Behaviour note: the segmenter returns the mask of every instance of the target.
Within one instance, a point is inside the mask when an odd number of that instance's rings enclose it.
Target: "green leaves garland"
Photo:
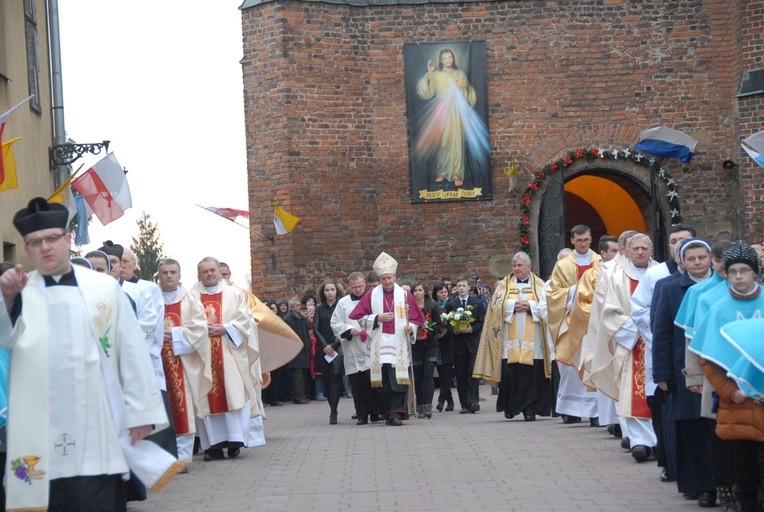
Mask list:
[[[521,248],[524,252],[529,253],[531,245],[531,206],[535,195],[545,180],[552,174],[558,171],[566,169],[573,165],[576,161],[583,160],[590,162],[599,159],[613,161],[619,160],[631,162],[644,167],[655,173],[667,186],[667,198],[670,209],[672,224],[681,223],[681,217],[678,192],[676,183],[660,164],[655,157],[639,152],[634,152],[627,148],[623,149],[616,148],[612,149],[597,148],[585,149],[568,152],[567,156],[547,164],[540,170],[533,174],[531,182],[525,190],[521,198],[521,217],[519,229]]]

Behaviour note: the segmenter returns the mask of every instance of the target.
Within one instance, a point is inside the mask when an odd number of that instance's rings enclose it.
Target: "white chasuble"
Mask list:
[[[195,421],[199,408],[199,402],[205,400],[211,387],[210,346],[207,331],[207,319],[198,296],[182,287],[170,294],[163,294],[165,303],[164,328],[171,330],[172,340],[163,342],[162,359],[167,386],[167,390],[174,421],[176,434],[180,436],[195,433]]]
[[[255,385],[259,378],[254,364],[258,357],[256,332],[253,318],[243,292],[221,281],[215,288],[208,288],[199,283],[195,284],[193,291],[198,293],[209,322],[223,325],[228,333],[221,337],[210,337],[210,355],[212,375],[212,386],[206,400],[201,401],[199,415],[203,420],[196,423],[203,450],[224,441],[244,443],[248,447],[250,418],[261,415],[256,398]]]

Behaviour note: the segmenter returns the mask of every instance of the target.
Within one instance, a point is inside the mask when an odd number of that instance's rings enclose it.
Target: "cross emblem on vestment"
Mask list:
[[[66,433],[58,435],[54,444],[55,449],[60,456],[65,456],[70,454],[69,448],[74,449],[76,442],[72,439],[70,434]]]

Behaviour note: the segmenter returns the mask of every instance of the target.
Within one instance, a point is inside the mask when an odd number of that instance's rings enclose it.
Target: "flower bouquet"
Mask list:
[[[461,307],[449,312],[445,317],[445,321],[452,326],[455,333],[465,333],[470,329],[469,325],[476,321],[472,313],[473,305],[467,305],[466,309]]]
[[[425,323],[419,326],[416,337],[417,340],[422,340],[427,339],[430,333],[435,329],[436,323],[432,319],[431,313],[427,313],[425,317]]]

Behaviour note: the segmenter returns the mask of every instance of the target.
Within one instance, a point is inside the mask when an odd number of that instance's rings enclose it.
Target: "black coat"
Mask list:
[[[653,359],[653,373],[652,377],[654,382],[667,382],[669,386],[671,420],[696,419],[700,417],[701,395],[690,391],[686,388],[686,382],[682,371],[685,366],[685,331],[673,323],[687,289],[695,283],[688,274],[684,274],[678,279],[672,275],[655,284],[663,283],[660,295],[656,308],[652,331],[653,337],[652,355]]]
[[[453,354],[453,345],[452,332],[447,328],[447,324],[443,320],[441,327],[441,332],[442,336],[438,339],[441,353],[442,364],[450,365],[454,363]],[[439,313],[444,313],[449,300],[447,300],[441,309],[439,306]]]
[[[484,321],[484,309],[481,300],[477,297],[470,295],[467,299],[467,306],[473,306],[471,311],[475,320],[471,325],[472,329],[472,333],[457,333],[453,331],[453,327],[449,325],[448,330],[452,334],[453,344],[453,353],[459,355],[470,353],[476,354],[478,349],[479,342]],[[449,300],[444,311],[447,313],[454,311],[461,307],[461,299],[456,295]]]
[[[334,336],[331,326],[331,319],[337,304],[336,300],[333,306],[329,306],[324,303],[319,304],[316,309],[313,328],[317,344],[314,365],[315,371],[325,374],[330,370],[334,374],[342,374],[344,365],[341,357],[335,358],[330,364],[325,361],[323,351],[327,346],[331,346],[336,351],[340,351],[340,340]]]
[[[433,330],[428,332],[425,339],[418,340],[411,345],[412,355],[412,362],[419,364],[424,359],[429,359],[432,357],[440,359],[439,340],[438,336],[443,329],[443,326],[440,321],[440,313],[437,305],[433,302],[426,302],[424,308],[422,308],[422,313],[425,319],[429,313],[431,319],[435,324]]]
[[[297,315],[290,310],[283,318],[284,322],[294,331],[303,342],[303,348],[292,361],[288,364],[288,368],[293,369],[308,369],[310,366],[310,353],[312,345],[312,341],[310,335],[310,325],[307,319],[301,315]]]

